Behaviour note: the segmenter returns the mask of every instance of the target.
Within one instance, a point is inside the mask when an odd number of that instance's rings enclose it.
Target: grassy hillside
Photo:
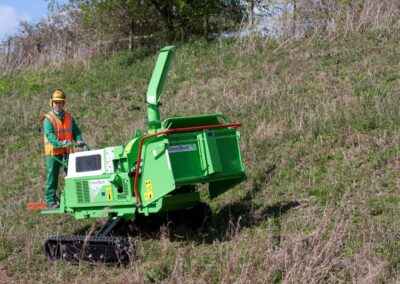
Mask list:
[[[143,231],[131,237],[136,249],[136,257],[127,268],[82,265],[76,266],[63,262],[49,263],[44,260],[43,243],[48,236],[67,234],[89,228],[93,220],[77,221],[68,216],[45,216],[25,210],[27,202],[43,199],[45,175],[39,117],[47,111],[51,91],[58,86],[66,91],[68,100],[67,108],[79,123],[86,141],[94,148],[122,144],[138,129],[146,129],[143,121],[146,116],[143,100],[156,58],[156,50],[145,50],[135,53],[123,53],[92,62],[90,66],[66,66],[58,70],[26,71],[0,78],[0,205],[0,275],[4,280],[26,281],[94,283],[106,282],[251,283],[281,283],[328,282],[395,283],[400,277],[400,109],[400,47],[398,34],[365,33],[334,37],[316,36],[312,38],[284,41],[249,38],[238,41],[195,42],[178,47],[176,56],[163,97],[162,115],[168,116],[222,112],[234,122],[243,122],[241,142],[248,180],[210,203],[215,220],[209,227],[194,231],[186,227],[166,224],[154,232]]]

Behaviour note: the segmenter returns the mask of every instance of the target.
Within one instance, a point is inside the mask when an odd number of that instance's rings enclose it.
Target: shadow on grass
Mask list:
[[[215,241],[228,241],[244,228],[257,227],[266,220],[279,221],[280,217],[285,214],[291,209],[299,206],[301,204],[297,201],[279,202],[268,206],[261,211],[255,210],[253,201],[255,197],[262,189],[262,185],[269,182],[272,178],[275,169],[275,165],[266,169],[264,173],[258,176],[264,177],[254,181],[253,186],[240,201],[225,206],[214,214],[211,214],[211,210],[208,205],[202,203],[199,210],[190,210],[176,211],[161,215],[151,215],[147,217],[139,215],[134,222],[124,222],[113,231],[112,235],[126,236],[142,239],[158,239],[162,236],[166,236],[172,241],[177,241],[212,244]],[[86,226],[73,234],[83,235],[90,233],[94,234],[100,229],[101,225],[97,223],[96,231],[93,231],[93,226]]]
[[[133,222],[122,222],[120,226],[113,231],[112,235],[121,236],[128,236],[145,240],[150,239],[159,239],[163,236],[167,237],[172,241],[193,242],[199,244],[210,244],[216,241],[228,241],[237,234],[244,228],[258,227],[264,220],[273,220],[278,219],[285,214],[291,209],[301,205],[297,200],[283,203],[279,202],[267,207],[261,212],[254,212],[252,206],[251,202],[238,202],[227,205],[214,214],[207,214],[200,216],[192,214],[191,210],[172,212],[168,214],[160,215],[140,216]],[[96,234],[100,229],[102,224],[86,225],[73,233],[73,235],[79,235]]]
[[[198,224],[198,216],[194,216],[190,214],[190,210],[171,213],[163,216],[151,216],[137,219],[129,225],[129,230],[124,232],[135,238],[148,239],[159,239],[162,235],[166,236],[172,241],[193,242],[199,244],[210,244],[216,241],[228,241],[237,234],[244,228],[258,227],[264,220],[273,220],[278,219],[285,214],[291,209],[301,205],[297,200],[283,203],[279,202],[267,207],[261,212],[255,212],[253,211],[251,202],[239,202],[227,205],[216,213],[210,216],[204,216],[202,223]]]

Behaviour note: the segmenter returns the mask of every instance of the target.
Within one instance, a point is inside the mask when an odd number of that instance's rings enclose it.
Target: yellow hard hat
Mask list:
[[[62,90],[58,89],[54,91],[52,95],[52,99],[50,100],[55,101],[65,101],[66,97],[64,92]]]
[[[53,93],[50,101],[50,105],[52,108],[52,102],[55,101],[63,101],[65,105],[66,99],[65,92],[60,89],[56,89]]]

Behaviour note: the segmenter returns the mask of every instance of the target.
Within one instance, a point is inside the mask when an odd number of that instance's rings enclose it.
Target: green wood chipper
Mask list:
[[[133,220],[140,214],[146,216],[178,210],[189,210],[201,203],[197,184],[208,184],[208,194],[212,199],[243,181],[245,176],[239,144],[240,134],[237,129],[241,124],[231,123],[223,114],[212,114],[161,119],[159,109],[160,101],[167,75],[175,50],[172,45],[161,49],[149,85],[145,102],[147,106],[148,118],[148,133],[137,132],[126,144],[99,149],[73,153],[69,155],[65,186],[60,195],[59,210],[42,210],[43,214],[58,214],[69,213],[77,219],[102,217],[107,219],[106,225],[94,236],[61,236],[49,238],[45,244],[46,257],[51,260],[63,259],[73,261],[100,261],[108,264],[127,263],[130,257],[128,238],[120,236],[111,236],[111,232],[123,221]]]

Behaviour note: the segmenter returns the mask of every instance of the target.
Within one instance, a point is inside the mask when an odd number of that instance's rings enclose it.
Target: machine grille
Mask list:
[[[129,188],[128,180],[124,179],[123,181],[123,185],[122,192],[117,194],[117,199],[120,200],[124,200],[126,199],[128,194]]]
[[[76,184],[76,190],[77,202],[80,203],[86,203],[90,202],[90,195],[89,190],[88,181],[77,181]]]

